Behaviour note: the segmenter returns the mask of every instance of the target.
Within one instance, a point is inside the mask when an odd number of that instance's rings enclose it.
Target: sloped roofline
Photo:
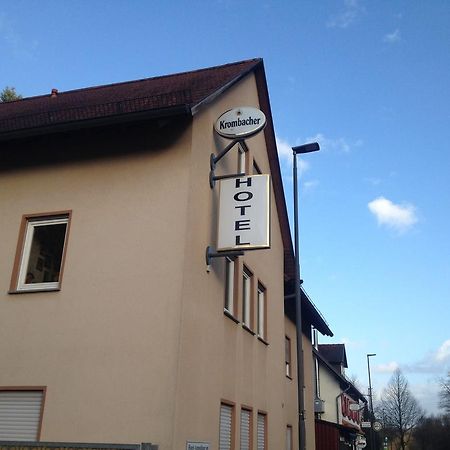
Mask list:
[[[358,398],[360,400],[367,405],[367,400],[363,394],[359,390],[352,382],[338,372],[336,370],[318,350],[313,347],[313,353],[327,368],[338,381],[347,387],[349,387]]]
[[[51,94],[24,98],[20,100],[0,104],[0,141],[14,140],[20,138],[84,128],[157,118],[194,115],[249,74],[254,72],[260,107],[266,116],[267,122],[264,132],[284,250],[284,265],[285,281],[293,280],[295,276],[295,261],[285,196],[282,181],[264,66],[262,57],[238,62],[174,74],[59,92],[53,89]],[[302,309],[305,307],[315,327],[324,334],[333,335],[321,314],[306,294],[302,295]]]

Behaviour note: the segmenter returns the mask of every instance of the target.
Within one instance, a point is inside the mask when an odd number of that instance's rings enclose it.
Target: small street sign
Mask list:
[[[374,431],[378,432],[379,431],[382,429],[382,424],[380,422],[376,421],[373,423],[373,427]]]

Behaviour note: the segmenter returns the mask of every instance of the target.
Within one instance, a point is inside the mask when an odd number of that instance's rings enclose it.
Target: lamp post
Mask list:
[[[301,288],[300,269],[299,246],[298,202],[298,185],[297,162],[297,155],[311,152],[320,151],[319,143],[310,143],[299,146],[293,147],[293,170],[294,192],[294,225],[295,247],[295,275],[296,329],[296,341],[298,397],[298,422],[299,444],[299,450],[305,450],[306,446],[305,431],[306,430],[305,423],[304,390],[303,350],[302,341],[302,326],[301,303]]]
[[[371,450],[375,449],[373,448],[374,440],[373,426],[374,414],[373,406],[372,389],[371,381],[370,362],[370,357],[376,356],[376,354],[372,353],[367,355],[368,379],[369,383],[369,392],[368,390],[369,398],[369,403],[371,416],[370,419],[371,426],[370,431],[371,438],[370,442],[370,446]]]

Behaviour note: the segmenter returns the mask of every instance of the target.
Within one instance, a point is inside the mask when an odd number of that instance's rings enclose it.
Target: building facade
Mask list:
[[[362,427],[362,412],[368,401],[358,389],[345,375],[345,370],[348,366],[344,344],[320,344],[313,347],[315,388],[316,446],[316,450],[338,450],[364,448],[365,437]]]
[[[0,262],[0,357],[3,362],[0,374],[0,440],[64,442],[154,443],[161,449],[269,449],[298,448],[295,318],[292,301],[284,299],[292,293],[293,254],[263,65],[258,59],[198,71],[60,93],[55,88],[51,94],[0,105],[0,226],[3,232]],[[210,154],[219,154],[229,142],[213,132],[213,123],[225,111],[238,106],[249,106],[263,110],[268,122],[264,130],[228,152],[214,170],[218,176],[237,172],[271,174],[271,249],[245,252],[244,256],[213,258],[207,267],[204,250],[217,242],[218,188],[209,186]],[[332,333],[306,295],[303,299],[305,374],[314,372],[310,328],[312,324],[324,334]],[[306,377],[307,431],[307,450],[315,449],[313,377]]]

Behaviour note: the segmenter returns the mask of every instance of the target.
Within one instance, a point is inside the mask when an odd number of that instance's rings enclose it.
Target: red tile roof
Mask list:
[[[0,136],[4,137],[25,130],[31,132],[38,129],[78,123],[99,119],[118,118],[135,114],[149,113],[155,116],[182,114],[191,114],[193,109],[240,79],[263,62],[260,58],[199,70],[101,86],[92,87],[27,98],[20,100],[0,104]]]

